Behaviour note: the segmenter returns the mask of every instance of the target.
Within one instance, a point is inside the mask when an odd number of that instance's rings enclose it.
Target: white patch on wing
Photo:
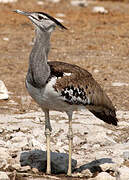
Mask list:
[[[60,91],[56,91],[54,88],[55,82],[56,84],[57,77],[52,77],[50,81],[46,84],[46,86],[40,89],[38,88],[33,87],[33,86],[26,81],[26,86],[28,90],[28,91],[31,96],[41,107],[42,108],[46,108],[52,110],[63,111],[61,112],[65,111],[69,111],[72,110],[76,108],[77,110],[77,107],[71,106],[69,107],[67,103],[65,102],[65,98],[61,96],[61,92]]]
[[[63,76],[71,76],[72,73],[63,73]]]

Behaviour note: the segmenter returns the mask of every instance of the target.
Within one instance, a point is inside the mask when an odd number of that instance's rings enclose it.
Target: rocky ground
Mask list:
[[[45,151],[46,145],[44,133],[44,115],[40,109],[29,96],[25,88],[24,81],[28,65],[28,57],[33,43],[33,28],[30,23],[26,18],[13,13],[12,10],[17,9],[35,11],[44,11],[63,21],[63,24],[68,27],[68,31],[64,31],[56,30],[52,37],[51,51],[49,57],[50,60],[58,60],[76,64],[86,69],[93,74],[94,78],[98,81],[106,92],[110,97],[117,110],[117,116],[119,120],[119,126],[115,127],[108,125],[94,117],[93,115],[86,111],[75,112],[73,119],[73,129],[74,133],[73,146],[73,159],[77,161],[77,165],[72,178],[77,179],[87,179],[100,180],[104,179],[111,180],[129,180],[129,135],[128,137],[129,119],[129,51],[128,47],[129,43],[129,15],[128,11],[129,7],[128,1],[124,2],[111,1],[84,1],[78,4],[74,1],[66,0],[55,1],[49,0],[42,1],[32,0],[18,0],[18,1],[7,3],[0,2],[0,78],[5,84],[8,90],[9,96],[8,100],[0,100],[0,180],[8,179],[13,180],[70,179],[63,174],[50,176],[38,171],[37,162],[33,161],[26,166],[21,167],[20,159],[22,158],[24,152],[29,152],[34,155],[33,150],[40,150]],[[66,114],[52,111],[51,114],[51,121],[53,130],[51,140],[51,148],[52,152],[57,152],[54,158],[64,153],[64,157],[68,151],[68,144],[67,135],[68,123]],[[95,12],[93,11],[96,6],[101,6],[106,9],[101,8],[101,12]],[[63,163],[66,169],[68,164]],[[42,158],[38,162],[43,162]],[[38,156],[38,151],[36,151],[37,154],[34,156]]]

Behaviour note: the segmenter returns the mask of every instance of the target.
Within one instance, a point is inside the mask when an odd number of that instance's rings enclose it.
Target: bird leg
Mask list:
[[[68,132],[69,146],[69,157],[68,170],[67,175],[70,176],[71,176],[72,170],[72,148],[73,138],[72,125],[72,113],[70,113],[69,115],[68,113],[69,121],[69,128]]]
[[[46,172],[47,174],[51,174],[51,164],[50,149],[50,137],[52,129],[51,126],[49,116],[49,110],[44,110],[45,116],[45,132],[47,147],[47,168]]]

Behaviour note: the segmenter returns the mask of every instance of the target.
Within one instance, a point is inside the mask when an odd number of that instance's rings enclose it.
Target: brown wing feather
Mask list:
[[[115,109],[111,101],[104,91],[102,89],[99,84],[95,81],[90,73],[84,69],[79,67],[78,66],[62,62],[54,61],[50,62],[48,62],[50,66],[51,72],[51,76],[62,77],[58,79],[57,79],[56,83],[54,87],[57,91],[61,91],[66,88],[69,87],[71,87],[83,89],[83,90],[88,98],[90,103],[86,105],[86,108],[91,112],[97,117],[102,120],[110,124],[117,125],[117,121],[118,121],[116,117]],[[71,73],[71,75],[69,76],[64,76],[63,74],[65,73]]]

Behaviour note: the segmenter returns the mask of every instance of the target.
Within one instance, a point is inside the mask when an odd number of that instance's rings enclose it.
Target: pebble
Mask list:
[[[108,13],[108,9],[107,11],[104,7],[100,6],[95,6],[94,8],[93,6],[92,12],[95,13],[107,14]]]
[[[125,151],[127,152],[123,152],[123,156],[124,160],[127,160],[125,161],[129,160],[129,151]]]
[[[44,2],[42,1],[37,1],[37,4],[40,5],[44,5]]]
[[[7,174],[8,173],[4,172],[0,171],[0,180],[10,180],[10,179]]]
[[[56,16],[59,17],[65,17],[65,14],[61,13],[57,13]]]
[[[129,83],[119,82],[114,82],[113,81],[112,86],[119,86],[117,87],[122,86],[129,86]]]
[[[0,133],[1,135],[4,131],[4,129],[0,128]]]
[[[71,3],[72,6],[74,6],[87,7],[88,5],[88,4],[87,0],[72,0]]]
[[[9,41],[9,38],[5,37],[2,39],[5,41]]]
[[[59,3],[61,1],[59,0],[46,0],[53,3]]]
[[[118,169],[120,177],[120,180],[129,180],[129,168],[125,166],[121,167]]]
[[[8,91],[3,81],[0,80],[0,100],[7,100],[9,98]]]
[[[103,172],[99,173],[95,178],[92,179],[95,180],[116,180],[116,178],[105,172]],[[123,180],[124,180],[124,179],[123,178]]]
[[[114,171],[118,171],[117,170],[118,165],[115,163],[103,163],[105,164],[100,164],[100,166],[103,172],[104,171],[105,172],[110,170],[116,172]]]
[[[0,0],[0,3],[8,3],[17,2],[17,0]]]

